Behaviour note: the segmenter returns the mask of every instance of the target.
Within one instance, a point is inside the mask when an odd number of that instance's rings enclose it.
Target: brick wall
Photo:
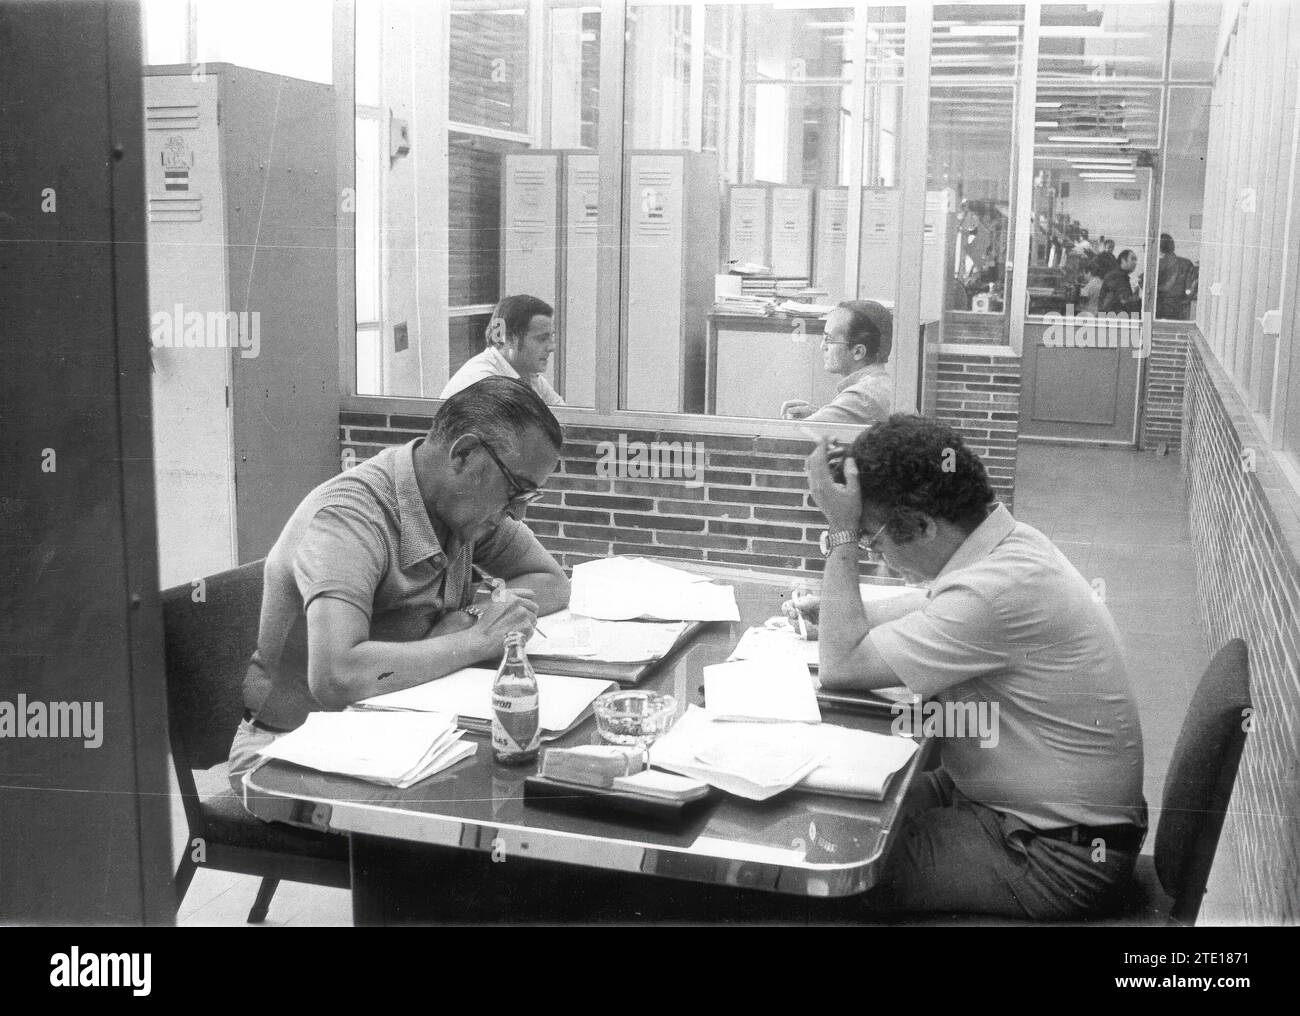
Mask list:
[[[1182,442],[1182,423],[1186,365],[1190,325],[1181,325],[1179,331],[1157,322],[1154,327],[1144,386],[1144,395],[1138,445],[1142,449],[1156,449],[1163,441],[1172,450],[1180,449]]]
[[[1255,729],[1248,737],[1223,841],[1234,845],[1241,870],[1246,918],[1250,923],[1293,924],[1300,920],[1300,660],[1300,500],[1275,464],[1260,433],[1198,333],[1187,345],[1186,395],[1183,419],[1183,474],[1187,491],[1199,597],[1211,652],[1233,637],[1244,637],[1249,645]]]
[[[945,323],[943,339],[944,343],[1007,345],[1007,322],[1005,313],[989,314],[950,310],[945,312]]]
[[[638,431],[569,425],[560,465],[547,484],[548,496],[528,510],[528,524],[564,567],[617,553],[765,570],[821,571],[824,563],[816,542],[826,524],[807,492],[804,458],[813,448],[810,440],[706,434],[683,431]],[[1014,497],[1015,431],[1018,414],[1019,360],[1014,358],[939,354],[941,418],[958,428],[971,448],[984,459],[998,498],[1011,507]],[[704,483],[694,487],[683,479],[616,479],[597,476],[599,441],[617,441],[622,434],[630,442],[701,442],[705,450]],[[431,417],[344,411],[340,418],[341,453],[363,460],[387,445],[407,442],[428,430]],[[885,574],[884,566],[866,565],[863,574]]]
[[[957,353],[941,349],[938,366],[935,416],[955,427],[969,447],[982,457],[996,493],[1009,510],[1013,510],[1020,397],[1020,359],[1008,349],[982,354]]]

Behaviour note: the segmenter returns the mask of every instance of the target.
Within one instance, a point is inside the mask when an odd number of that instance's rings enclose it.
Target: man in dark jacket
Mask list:
[[[1137,313],[1142,309],[1142,298],[1140,292],[1135,292],[1132,287],[1130,277],[1137,264],[1137,255],[1130,249],[1126,249],[1120,254],[1117,267],[1103,278],[1102,287],[1099,302],[1099,310],[1104,313],[1109,312]]]

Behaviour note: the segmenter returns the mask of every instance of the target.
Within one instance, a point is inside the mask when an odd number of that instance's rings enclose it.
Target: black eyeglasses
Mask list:
[[[504,463],[489,443],[477,435],[475,435],[493,460],[507,481],[509,488],[508,505],[513,506],[524,507],[535,502],[544,496],[544,491],[535,485],[522,482]]]

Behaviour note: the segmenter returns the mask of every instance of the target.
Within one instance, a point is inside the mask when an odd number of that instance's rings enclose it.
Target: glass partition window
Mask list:
[[[1170,78],[1183,81],[1193,80],[1208,81],[1213,77],[1213,63],[1220,21],[1224,6],[1222,0],[1199,2],[1192,0],[1174,0],[1174,5],[1170,46]]]
[[[1179,87],[1169,89],[1161,207],[1161,232],[1155,312],[1156,319],[1195,321],[1198,302],[1206,161],[1209,133],[1211,92],[1209,88]]]
[[[1162,79],[1164,72],[1165,45],[1168,29],[1169,3],[1049,4],[1042,5],[1039,32],[1038,76],[1040,81],[1100,81],[1120,79]]]
[[[569,406],[775,420],[827,405],[845,379],[821,345],[828,310],[850,298],[921,307],[919,342],[1008,343],[1015,223],[1033,221],[1025,279],[1028,312],[1044,313],[1084,299],[1087,252],[1102,253],[1104,238],[1137,252],[1136,286],[1155,269],[1148,236],[1164,221],[1182,256],[1197,264],[1195,206],[1203,186],[1203,160],[1160,159],[1163,103],[1173,77],[1204,72],[1211,5],[1161,2],[1037,5],[1037,62],[1024,67],[1025,6],[1017,3],[935,4],[926,20],[902,4],[627,0],[618,25],[602,25],[602,6],[577,0],[455,0],[445,5],[365,4],[357,7],[357,391],[436,398],[465,362],[484,353],[492,309],[503,296],[528,293],[552,305],[556,344],[543,375]],[[917,245],[901,235],[904,186],[924,171],[925,234]],[[1017,127],[1032,104],[1033,187],[1016,180]],[[597,270],[597,229],[619,236],[615,280],[602,289]],[[615,50],[622,61],[622,87],[601,92],[601,67]],[[595,374],[597,343],[608,343],[617,383],[603,386]],[[1179,133],[1200,113],[1174,109],[1170,145],[1204,145]],[[622,116],[621,148],[601,152],[601,126]],[[1167,190],[1164,220],[1149,214],[1154,169]],[[928,74],[909,82],[905,60],[928,47]],[[926,137],[908,136],[907,120],[929,104]],[[915,284],[899,278],[900,257],[923,262]],[[603,207],[617,212],[617,227],[598,221]],[[611,321],[597,319],[598,293],[608,304]]]
[[[847,285],[849,185],[866,118],[881,125],[870,143],[870,156],[887,182],[897,181],[904,20],[898,8],[886,20],[874,6],[865,18],[854,4],[632,4],[629,8],[626,59],[623,206],[625,251],[620,325],[619,408],[775,419],[792,403],[816,409],[832,399],[843,376],[828,371],[820,344],[824,317],[837,301],[856,296],[856,284]],[[868,78],[891,86],[863,91]]]
[[[1028,314],[1117,311],[1127,314],[1141,309],[1147,297],[1145,284],[1152,168],[1159,156],[1161,93],[1160,87],[1112,84],[1085,87],[1060,84],[1040,78],[1035,104],[1032,216],[1026,296]],[[1116,288],[1122,280],[1110,280],[1111,296],[1102,289],[1125,251],[1133,251],[1137,265],[1127,266],[1128,294]]]
[[[521,133],[528,131],[529,65],[529,22],[527,8],[521,7],[492,10],[475,7],[451,10],[449,24],[449,118],[452,122],[482,128]]]

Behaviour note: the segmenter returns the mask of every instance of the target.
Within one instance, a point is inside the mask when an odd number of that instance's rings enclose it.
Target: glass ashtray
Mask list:
[[[603,694],[595,700],[594,707],[597,729],[603,740],[620,745],[648,746],[669,730],[674,722],[677,704],[673,696],[645,690],[621,690]]]

